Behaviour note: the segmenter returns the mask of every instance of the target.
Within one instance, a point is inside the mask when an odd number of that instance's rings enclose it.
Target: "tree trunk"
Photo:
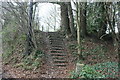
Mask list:
[[[118,44],[118,59],[119,57],[118,65],[118,69],[119,67],[118,71],[120,72],[120,19],[119,19],[117,23],[118,31],[118,39],[119,37]],[[118,2],[118,10],[120,10],[120,6],[120,2]],[[120,18],[120,11],[118,13],[118,18]],[[120,73],[119,74],[120,76]]]
[[[68,8],[66,4],[67,3],[62,2],[61,4],[60,2],[61,10],[61,27],[63,32],[64,30],[65,34],[69,35],[71,32],[70,33],[69,21],[68,12]]]
[[[87,2],[83,2],[85,3],[81,2],[80,5],[80,21],[81,19],[80,23],[82,32],[81,30],[82,33],[81,36],[86,37],[87,33],[86,25],[87,27],[86,23],[87,25],[86,20],[86,10]]]
[[[3,65],[2,67],[2,60],[3,48],[3,40],[2,42],[3,38],[1,33],[0,34],[0,55],[1,53],[0,58],[0,73],[1,75],[3,71],[2,69]],[[2,17],[1,19],[2,15],[2,2],[0,2],[0,15],[1,13],[0,17],[0,21],[2,21]],[[0,32],[3,32],[2,31],[2,23],[0,23]],[[0,77],[2,78],[2,74]]]
[[[81,6],[80,8],[80,3],[77,2],[76,5],[77,10],[76,13],[77,25],[77,36],[78,48],[78,60],[83,59],[81,47],[82,47],[81,42],[81,23],[80,25],[81,20],[80,16],[77,16],[80,14],[80,10]]]
[[[68,11],[70,23],[70,28],[72,36],[72,37],[76,39],[76,34],[77,36],[74,25],[74,21],[72,9],[71,3],[69,1],[68,6]]]
[[[119,34],[120,36],[120,2],[116,3],[118,4],[118,11],[119,9],[118,13],[118,17],[119,19],[117,23],[117,26]]]
[[[30,7],[29,12],[29,22],[28,20],[29,23],[28,28],[27,32],[28,30],[26,40],[27,40],[26,53],[27,54],[29,55],[32,51],[33,47],[34,49],[34,44],[32,40],[33,33],[32,35],[33,31],[32,30],[32,18],[33,8],[33,4],[32,0],[30,2],[30,4],[29,9]]]
[[[102,35],[106,34],[107,26],[106,14],[105,11],[104,2],[100,2],[99,5],[101,8],[101,13],[100,11],[102,21],[101,19],[100,23],[99,30],[98,32],[98,35],[99,39]]]

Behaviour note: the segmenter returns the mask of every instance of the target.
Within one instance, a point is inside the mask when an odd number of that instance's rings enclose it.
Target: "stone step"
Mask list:
[[[67,61],[65,60],[53,60],[54,63],[67,63]]]
[[[63,38],[47,38],[50,40],[56,40],[63,41]]]
[[[54,48],[52,47],[58,48],[56,47],[63,48],[63,46],[57,45],[53,45],[50,47]]]
[[[53,40],[48,42],[53,43],[63,43],[63,41],[58,41],[60,40],[55,41]]]
[[[50,53],[52,57],[53,56],[66,56],[66,54],[57,54],[53,53],[55,54]]]
[[[55,42],[59,42],[57,41],[62,42],[63,42],[63,39],[50,39],[48,40],[52,42],[54,41]]]
[[[65,50],[62,48],[50,48],[50,50]]]
[[[60,33],[48,33],[48,35],[52,35],[57,36],[57,35],[64,36]]]
[[[63,45],[61,44],[51,44],[52,48],[54,46],[59,46],[63,47]]]
[[[56,36],[50,36],[47,38],[53,38],[64,39],[64,37]]]
[[[61,38],[49,38],[49,41],[63,41],[63,39]]]
[[[48,35],[48,38],[65,38],[65,36],[59,35]]]
[[[64,63],[57,63],[59,64],[55,63],[54,66],[62,67],[66,67],[68,65]]]
[[[48,34],[59,34],[61,33],[55,32],[48,32]]]
[[[62,47],[50,47],[50,49],[65,49]]]
[[[63,36],[63,37],[65,36],[59,33],[53,34],[55,33],[51,33],[47,35],[50,36]]]
[[[52,49],[54,50],[48,50],[51,51],[58,51],[59,52],[64,51],[64,49],[62,50],[56,50]]]
[[[52,50],[49,52],[54,53],[64,53],[64,51]]]
[[[59,45],[63,45],[63,43],[51,42],[49,43],[53,45],[55,44],[56,46],[56,44]]]
[[[66,61],[66,57],[55,57],[51,59],[55,60],[53,61]]]
[[[49,38],[49,40],[56,40],[63,41],[63,38]]]
[[[51,44],[63,44],[63,42],[59,43],[61,42],[48,42]]]
[[[56,34],[47,34],[50,36],[64,36],[58,33]]]
[[[63,60],[67,58],[66,56],[53,56],[53,58],[51,59],[58,60]]]
[[[65,55],[64,54],[63,52],[57,52],[55,53],[51,52],[48,54],[58,54],[63,55],[61,54]]]
[[[63,53],[64,55],[64,52],[62,51],[50,51],[51,53],[55,53],[62,54]]]
[[[59,45],[63,44],[63,42],[59,43],[61,42],[50,42],[50,44],[61,44]]]
[[[54,36],[50,35],[49,34],[48,38],[58,38],[62,39],[60,38],[64,39],[64,37],[62,36],[56,36],[52,35]]]
[[[57,40],[49,40],[50,43],[54,42],[57,43],[63,43],[63,41]]]
[[[63,43],[63,40],[49,40],[49,42],[52,42]]]

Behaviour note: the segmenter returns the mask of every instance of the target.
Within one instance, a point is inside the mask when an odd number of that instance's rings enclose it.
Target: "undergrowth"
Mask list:
[[[105,77],[114,78],[118,77],[118,63],[116,62],[103,62],[105,63],[100,63],[93,65],[93,68],[97,71],[105,75]]]
[[[103,63],[99,63],[92,66],[85,65],[80,72],[76,72],[75,70],[70,73],[70,75],[71,73],[70,78],[119,78],[118,75],[119,75],[118,68],[118,63],[114,62],[105,62]]]
[[[9,55],[12,57],[8,57],[10,58],[5,61],[4,60],[4,64],[9,64],[13,65],[14,68],[20,68],[26,70],[33,70],[37,69],[41,66],[43,57],[44,57],[44,53],[42,51],[38,50],[37,50],[33,53],[32,53],[28,56],[22,57],[25,55],[23,54],[19,54],[15,56],[15,54]]]
[[[38,50],[36,52],[28,56],[25,56],[22,60],[21,58],[21,62],[14,65],[14,67],[18,67],[22,68],[26,70],[30,70],[34,69],[34,70],[39,68],[40,67],[42,62],[42,58],[44,57],[44,53],[42,51]]]
[[[71,74],[70,78],[103,78],[106,77],[102,74],[98,72],[93,68],[91,66],[85,65],[80,72],[72,71]]]
[[[86,57],[90,55],[96,55],[98,56],[93,58],[101,57],[104,58],[107,56],[105,55],[108,50],[105,46],[101,44],[102,45],[95,45],[94,43],[88,46],[83,44],[87,42],[84,40],[82,40],[82,46],[78,47],[78,45],[74,43],[73,44],[69,44],[68,47],[71,51],[73,56],[75,57],[78,56],[77,53],[77,49],[80,48],[81,48],[81,52],[82,50],[81,55],[82,53],[83,57]]]

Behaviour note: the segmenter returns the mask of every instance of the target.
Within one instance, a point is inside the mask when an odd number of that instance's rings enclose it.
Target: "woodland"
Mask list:
[[[3,70],[2,74],[3,78],[60,78],[80,79],[89,80],[93,80],[93,78],[96,80],[119,80],[120,74],[120,2],[78,2],[74,0],[71,0],[71,2],[33,2],[33,0],[30,0],[30,2],[1,2],[2,11],[2,15],[0,21],[2,25],[2,30],[0,33],[2,36],[2,45],[3,51],[2,56]],[[57,17],[52,14],[50,19],[48,19],[47,26],[42,26],[38,14],[41,15],[40,13],[41,11],[37,9],[38,5],[43,3],[50,4],[61,6],[59,8],[60,16],[59,14],[60,19],[59,21],[60,25],[60,29],[56,29],[56,24],[50,24],[51,22],[55,22],[58,20],[52,21],[52,19],[57,19]],[[45,27],[48,27],[48,31],[43,31]],[[53,31],[49,31],[51,27],[55,30]]]

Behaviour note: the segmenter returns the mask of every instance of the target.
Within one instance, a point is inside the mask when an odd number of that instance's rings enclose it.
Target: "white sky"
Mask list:
[[[42,25],[43,27],[45,32],[48,31],[48,27],[49,29],[49,31],[54,31],[54,26],[56,26],[56,30],[58,30],[60,27],[60,18],[61,20],[60,16],[61,18],[60,13],[61,13],[60,9],[60,5],[49,3],[39,3],[38,6],[37,10],[39,11],[39,16],[40,30],[42,30]],[[75,9],[75,7],[72,1],[72,8]]]
[[[48,31],[49,28],[49,31],[54,31],[54,27],[56,24],[56,29],[59,29],[60,23],[60,9],[59,11],[60,7],[60,6],[56,4],[48,3],[39,3],[37,10],[39,11],[39,12],[38,16],[40,21],[39,20],[40,26],[40,30],[42,30],[42,25],[44,29],[44,31]]]

